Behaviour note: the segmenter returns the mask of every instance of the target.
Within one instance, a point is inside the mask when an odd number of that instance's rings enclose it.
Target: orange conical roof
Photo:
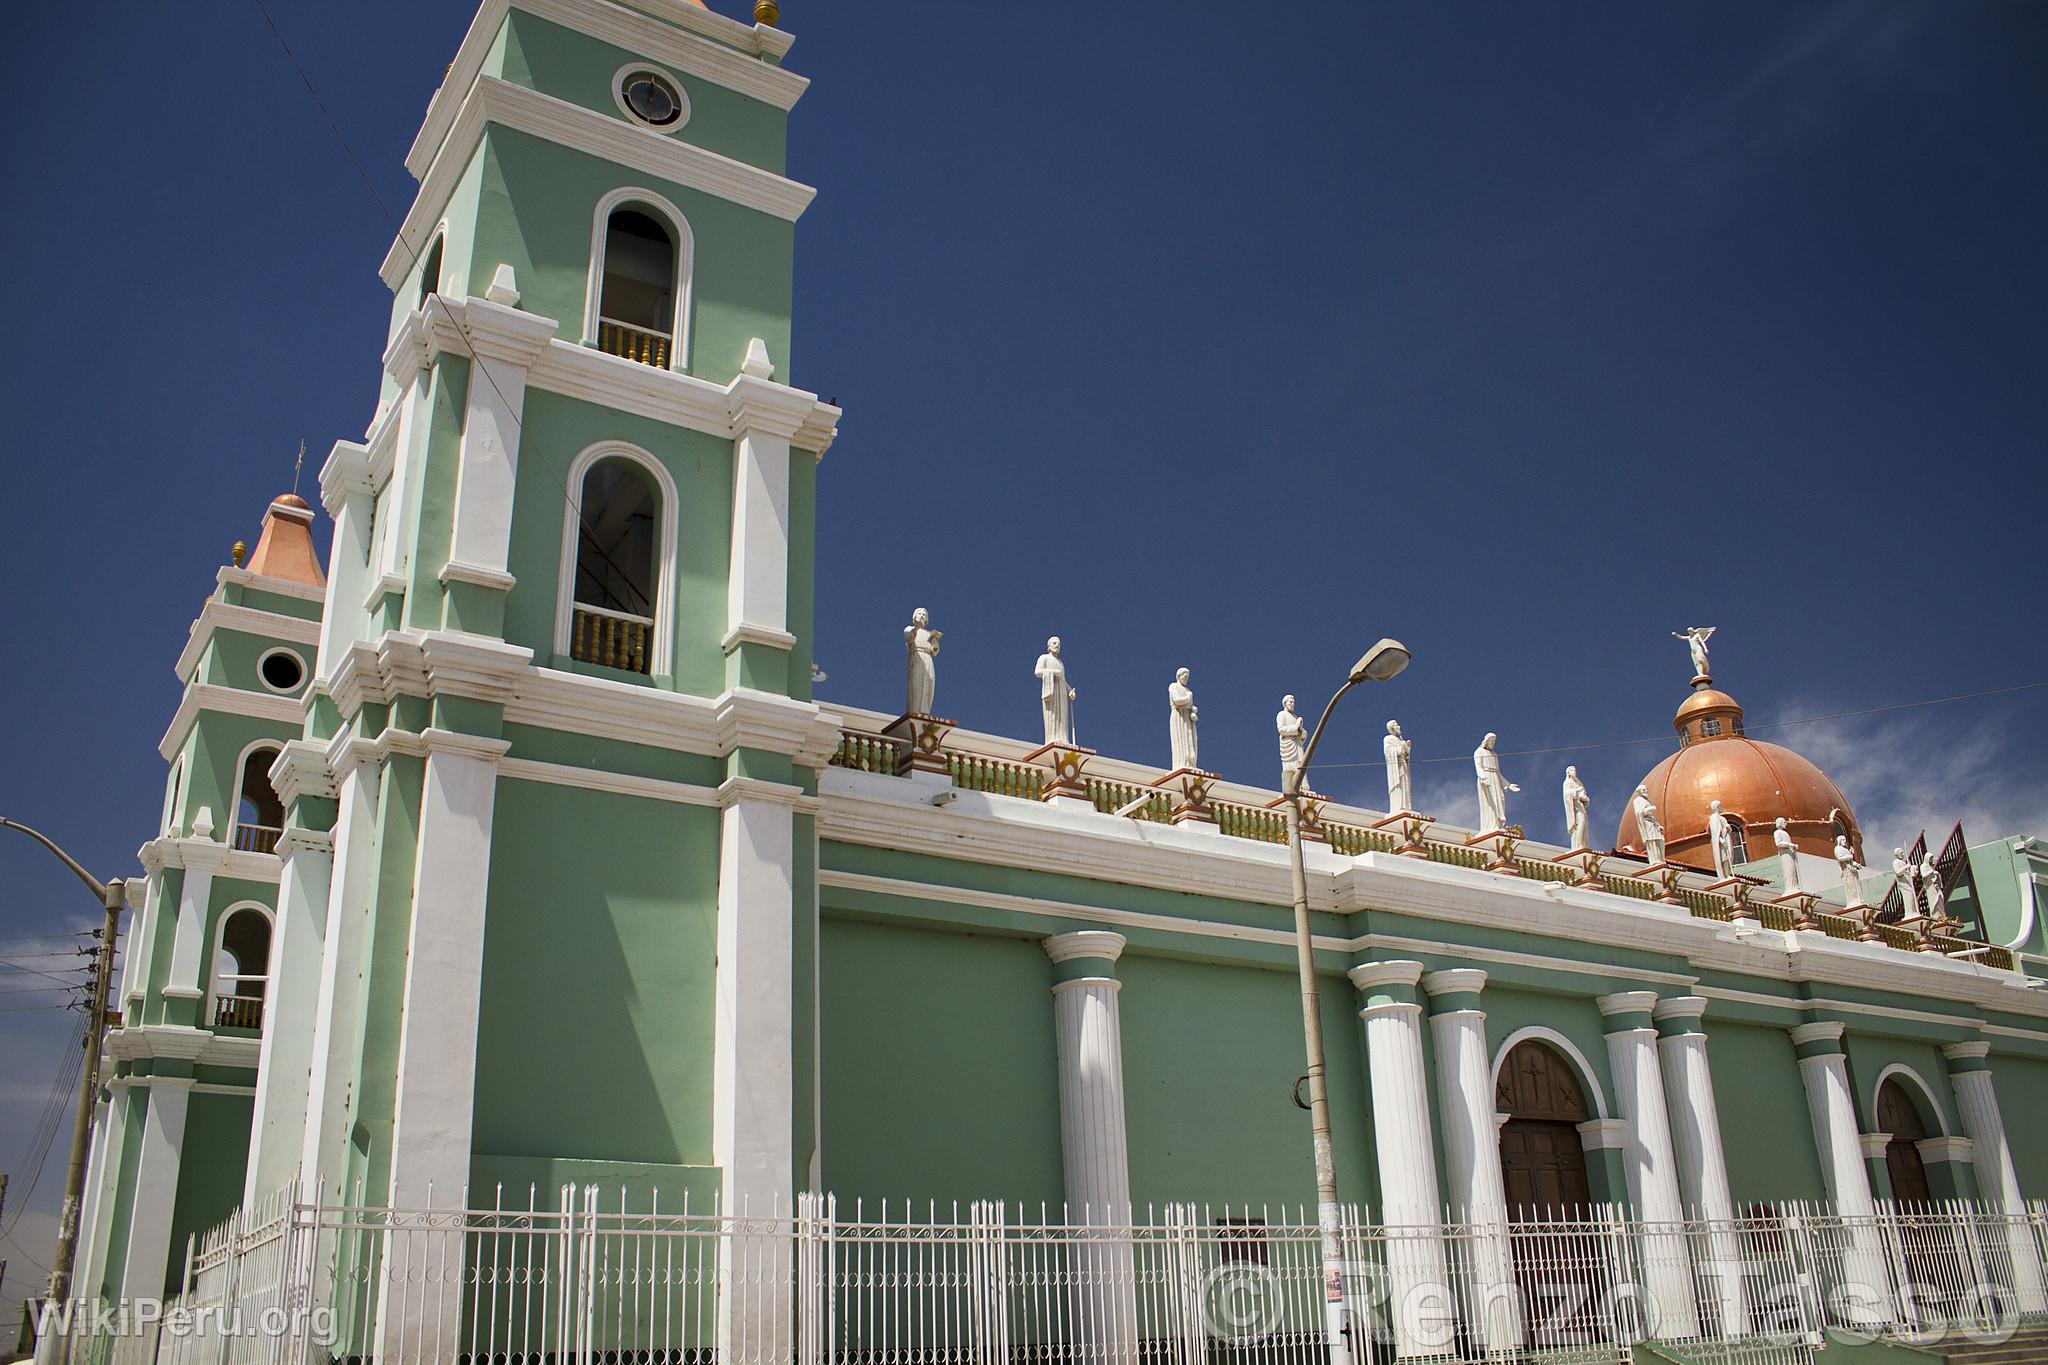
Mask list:
[[[268,508],[259,540],[246,566],[249,573],[321,588],[325,586],[324,573],[313,544],[311,532],[314,514],[308,503],[296,494],[287,493],[274,500]]]

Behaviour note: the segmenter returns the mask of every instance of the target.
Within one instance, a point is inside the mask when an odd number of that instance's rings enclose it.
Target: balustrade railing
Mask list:
[[[667,368],[670,363],[672,338],[669,334],[610,319],[600,318],[598,326],[598,348],[606,353],[658,368]]]
[[[265,854],[274,853],[282,832],[280,827],[245,824],[236,824],[231,833],[231,846],[238,851],[261,853]]]
[[[1897,925],[1865,925],[1859,918],[1815,907],[1809,926],[1835,940],[1874,940],[1901,951],[1919,951],[1927,941],[1949,955],[1961,954],[1992,967],[2013,971],[2015,960],[2010,950],[1940,934],[1926,938]],[[1033,764],[948,747],[942,753],[952,783],[964,790],[1039,801],[1050,770]],[[1091,776],[1083,778],[1096,811],[1111,814],[1143,796],[1146,802],[1132,816],[1150,822],[1171,823],[1176,797],[1137,781]],[[1286,843],[1285,815],[1278,808],[1214,799],[1210,804],[1217,830],[1227,836],[1272,844]],[[830,762],[836,766],[886,775],[902,771],[903,740],[847,728]],[[1318,828],[1332,849],[1346,857],[1402,849],[1402,837],[1391,831],[1326,820]],[[1492,849],[1424,836],[1418,850],[1429,861],[1475,870],[1505,869]],[[1679,881],[1667,892],[1692,917],[1726,922],[1739,918],[1734,898]],[[1624,871],[1625,863],[1612,862],[1596,874],[1598,890],[1638,901],[1657,901],[1667,895],[1663,882]],[[1581,884],[1586,874],[1582,867],[1514,853],[1507,864],[1524,878],[1562,884]],[[1769,898],[1769,888],[1758,888],[1741,912],[1764,928],[1791,932],[1801,923],[1796,910]]]
[[[264,999],[260,996],[229,995],[216,997],[213,1021],[214,1027],[227,1027],[247,1029],[261,1029],[263,1019]]]
[[[575,660],[642,674],[652,673],[651,644],[654,622],[648,617],[577,603],[572,608],[571,657]]]

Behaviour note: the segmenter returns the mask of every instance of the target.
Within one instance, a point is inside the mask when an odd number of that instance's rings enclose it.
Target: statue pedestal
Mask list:
[[[904,713],[882,730],[884,736],[904,741],[904,750],[899,762],[898,775],[913,772],[947,775],[948,769],[943,750],[944,736],[957,725],[954,721],[920,713]]]
[[[1211,802],[1211,787],[1218,779],[1218,775],[1196,768],[1181,767],[1172,771],[1153,784],[1155,788],[1168,792],[1176,798],[1170,821],[1176,825],[1187,823],[1214,825],[1216,821]]]
[[[1750,892],[1757,883],[1751,879],[1736,874],[1706,885],[1703,891],[1727,896],[1731,902],[1730,911],[1730,921],[1740,924],[1756,924],[1756,918],[1750,906]]]
[[[1301,838],[1306,842],[1318,842],[1327,845],[1328,839],[1321,817],[1327,798],[1305,787],[1299,794],[1301,812],[1300,819]],[[1284,816],[1289,799],[1283,796],[1265,804],[1264,809],[1278,811]]]
[[[1794,931],[1816,931],[1820,926],[1813,916],[1813,909],[1820,899],[1816,893],[1797,891],[1776,898],[1772,903],[1792,907],[1795,917],[1793,927]]]
[[[1025,756],[1024,763],[1047,766],[1053,773],[1041,789],[1041,801],[1050,804],[1083,807],[1092,810],[1093,804],[1081,775],[1086,762],[1095,756],[1097,751],[1070,744],[1056,742],[1043,745]]]
[[[1649,865],[1640,872],[1629,874],[1638,878],[1652,881],[1659,886],[1660,893],[1656,898],[1657,903],[1673,906],[1683,907],[1684,902],[1678,895],[1679,879],[1685,872],[1698,870],[1671,863],[1667,861]]]
[[[1402,841],[1393,851],[1396,855],[1417,858],[1427,858],[1423,837],[1434,822],[1434,818],[1412,811],[1393,812],[1370,826],[1376,830],[1391,830],[1397,833]]]
[[[1579,874],[1570,885],[1578,887],[1599,887],[1603,884],[1601,879],[1602,855],[1591,848],[1576,847],[1554,857],[1550,861],[1556,864],[1574,866],[1579,869]]]
[[[1857,937],[1859,941],[1878,943],[1884,942],[1882,935],[1878,932],[1876,917],[1879,910],[1865,902],[1860,901],[1845,908],[1844,913],[1855,919],[1858,926]]]
[[[1515,876],[1521,875],[1514,861],[1514,854],[1522,837],[1522,831],[1517,825],[1483,832],[1464,841],[1464,847],[1484,850],[1491,858],[1484,870],[1502,875]]]

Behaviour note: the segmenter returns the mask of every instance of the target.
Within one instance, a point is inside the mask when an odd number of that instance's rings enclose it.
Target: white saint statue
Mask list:
[[[1680,632],[1673,632],[1673,637],[1682,640],[1687,644],[1696,677],[1709,677],[1709,658],[1707,642],[1718,627],[1707,627],[1691,626]]]
[[[1488,733],[1473,754],[1479,807],[1479,833],[1488,833],[1506,827],[1505,798],[1508,792],[1519,792],[1519,786],[1505,780],[1496,750],[1497,734]]]
[[[934,704],[935,684],[935,662],[943,632],[929,629],[929,614],[925,608],[919,607],[913,611],[912,624],[904,628],[907,657],[907,713],[917,715],[930,715]]]
[[[1776,818],[1773,834],[1773,844],[1776,849],[1785,890],[1789,894],[1803,894],[1797,860],[1797,847],[1787,828],[1787,818],[1782,816]]]
[[[1411,742],[1406,739],[1398,721],[1388,720],[1386,727],[1386,735],[1383,740],[1383,751],[1385,758],[1389,813],[1399,813],[1413,810]]]
[[[1645,786],[1639,785],[1632,796],[1631,809],[1636,819],[1639,836],[1650,864],[1654,866],[1664,864],[1666,860],[1666,837],[1655,806],[1649,797]]]
[[[1590,848],[1589,821],[1590,794],[1576,772],[1576,766],[1568,766],[1565,771],[1562,792],[1568,848],[1576,850]]]
[[[1068,685],[1066,672],[1061,656],[1061,640],[1056,636],[1048,639],[1045,653],[1038,658],[1034,671],[1039,680],[1045,744],[1073,744],[1073,702],[1077,695],[1076,689]]]
[[[1169,721],[1172,764],[1173,769],[1198,769],[1197,709],[1194,703],[1194,695],[1189,685],[1190,671],[1183,667],[1178,669],[1168,690],[1170,707]]]
[[[1864,870],[1849,842],[1847,835],[1838,833],[1835,839],[1834,856],[1839,868],[1846,906],[1853,908],[1865,905],[1862,890],[1862,874]]]
[[[1722,804],[1718,799],[1710,802],[1710,811],[1707,823],[1711,854],[1717,876],[1726,880],[1734,875],[1734,858],[1733,837],[1730,818],[1723,813]]]
[[[1299,770],[1304,768],[1308,736],[1305,722],[1296,712],[1296,697],[1290,694],[1283,698],[1282,708],[1275,716],[1283,775],[1290,770]],[[1304,771],[1300,778],[1300,789],[1306,789],[1308,785]]]
[[[1930,852],[1924,858],[1919,868],[1922,890],[1928,918],[1946,921],[1946,894],[1944,884],[1933,857]]]
[[[1901,898],[1903,917],[1918,918],[1921,908],[1917,889],[1914,882],[1914,871],[1912,863],[1908,860],[1902,847],[1894,848],[1892,864],[1892,881]]]

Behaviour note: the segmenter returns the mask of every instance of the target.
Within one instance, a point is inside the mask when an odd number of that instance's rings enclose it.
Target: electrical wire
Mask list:
[[[2048,687],[2048,680],[1990,689],[1969,693],[1812,716],[1745,724],[1745,731],[1768,730],[1835,720],[1861,717],[2019,693]],[[1532,756],[1671,742],[1669,735],[1642,738],[1600,741],[1516,750],[1500,750],[1500,757]],[[1385,760],[1314,764],[1318,768],[1329,769],[1352,768],[1385,768]],[[1414,758],[1415,763],[1470,762],[1469,756]]]

